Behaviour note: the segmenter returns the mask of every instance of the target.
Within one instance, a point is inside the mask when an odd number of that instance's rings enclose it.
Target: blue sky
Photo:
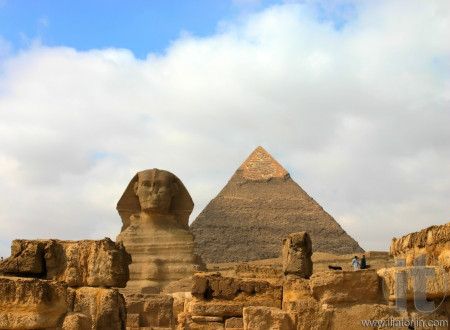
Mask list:
[[[262,11],[269,6],[282,5],[284,1],[268,0],[261,1],[255,0],[224,0],[210,1],[206,0],[188,1],[101,1],[46,1],[3,0],[0,4],[0,36],[10,43],[13,52],[29,48],[33,41],[39,41],[42,45],[71,47],[81,51],[113,47],[131,50],[136,57],[143,59],[150,53],[163,53],[170,44],[186,33],[199,37],[211,36],[218,32],[221,22],[237,20],[251,13]],[[319,1],[311,5],[319,21],[331,21],[337,29],[341,29],[347,21],[355,18],[356,10],[353,3],[345,1]]]
[[[151,52],[162,53],[169,46],[171,42],[179,38],[181,33],[188,32],[199,37],[204,37],[216,33],[219,21],[235,18],[242,14],[251,11],[260,10],[281,1],[245,2],[235,2],[227,0],[210,1],[206,0],[190,1],[85,1],[15,1],[5,0],[0,6],[0,35],[12,44],[14,50],[28,48],[31,41],[38,38],[43,45],[52,46],[63,46],[72,47],[78,50],[100,49],[109,47],[130,49],[138,58],[145,58],[147,54]]]
[[[135,172],[149,168],[167,169],[177,175],[190,192],[195,204],[191,222],[220,190],[253,149],[261,145],[289,171],[293,179],[334,217],[345,230],[366,250],[388,250],[391,239],[425,227],[450,221],[450,131],[447,126],[450,120],[450,2],[435,0],[374,0],[262,1],[253,0],[177,2],[157,1],[0,1],[0,197],[0,255],[8,256],[10,243],[15,238],[47,238],[76,239],[116,237],[122,224],[114,206]]]

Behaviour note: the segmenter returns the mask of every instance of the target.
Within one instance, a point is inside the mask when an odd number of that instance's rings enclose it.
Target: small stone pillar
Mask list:
[[[303,232],[293,233],[283,239],[282,253],[283,271],[284,276],[291,276],[303,278],[308,278],[312,275],[313,269],[313,264],[311,259],[312,253],[312,243],[309,234],[304,231]]]

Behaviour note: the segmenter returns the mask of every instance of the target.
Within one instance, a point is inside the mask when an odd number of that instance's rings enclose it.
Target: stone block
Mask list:
[[[243,329],[244,327],[243,318],[239,317],[230,317],[232,318],[227,318],[225,322],[225,329]]]
[[[390,253],[392,257],[397,257],[406,256],[408,266],[413,266],[413,259],[418,256],[424,254],[432,258],[427,258],[427,265],[436,266],[435,261],[441,266],[448,271],[450,270],[450,222],[443,225],[437,226],[431,226],[418,232],[411,233],[400,238],[394,238],[391,242]]]
[[[233,277],[224,277],[218,274],[202,274],[194,274],[194,282],[192,292],[193,298],[187,306],[188,312],[193,315],[214,316],[222,316],[226,317],[237,316],[242,316],[243,308],[247,306],[256,306],[281,307],[282,291],[281,286],[275,286],[266,281],[259,279],[245,279]]]
[[[127,328],[130,327],[139,327],[139,323],[140,317],[139,313],[128,313],[127,316],[127,322],[126,324]]]
[[[258,279],[247,279],[235,277],[227,277],[216,274],[196,273],[193,277],[192,295],[201,300],[209,300],[214,298],[228,300],[233,300],[238,297],[255,296],[268,296],[277,299],[281,297],[281,287],[275,286],[264,280]]]
[[[287,310],[296,322],[297,326],[296,330],[315,330],[330,329],[330,325],[332,318],[333,313],[333,309],[326,304],[321,305],[314,299],[308,298],[310,299],[302,299],[294,303],[290,304],[289,310]]]
[[[58,327],[60,322],[68,311],[67,296],[67,285],[61,282],[37,279],[33,278],[9,277],[0,277],[0,329],[22,329],[53,328]]]
[[[297,304],[301,301],[305,299],[309,299],[313,298],[310,287],[309,280],[304,279],[300,278],[287,278],[283,284],[283,296],[282,309],[286,311],[297,310]]]
[[[390,268],[381,269],[377,272],[382,281],[381,286],[384,294],[389,300],[394,301],[396,300],[396,290],[397,282],[398,280],[400,285],[402,276],[405,280],[404,284],[406,285],[406,298],[409,302],[414,300],[414,287],[415,289],[414,278],[409,273],[411,267],[401,268],[392,267]],[[444,269],[440,267],[425,267],[426,271],[434,273],[434,275],[430,277],[423,276],[423,280],[426,285],[426,295],[427,299],[442,299],[449,296],[450,292],[450,274],[444,271]]]
[[[287,312],[285,312],[278,308],[264,307],[244,307],[243,317],[244,329],[249,330],[257,329],[274,330],[291,330],[296,329],[295,321],[292,316],[292,315]]]
[[[9,274],[15,276],[19,276],[22,274],[29,275],[33,275],[41,277],[45,272],[44,249],[45,245],[42,241],[22,240],[13,240],[11,247],[11,256],[0,263],[0,273]]]
[[[310,279],[310,286],[313,296],[322,303],[330,304],[345,303],[378,301],[379,291],[379,282],[377,272],[373,269],[367,269],[365,270],[341,271],[326,271],[313,274]]]
[[[73,291],[73,312],[88,315],[91,317],[92,325],[93,329],[102,330],[111,330],[115,329],[120,330],[124,329],[126,325],[126,310],[125,301],[122,295],[116,289],[89,287],[83,287],[75,289],[68,289]]]
[[[283,269],[283,274],[286,276],[296,276],[302,278],[309,278],[313,271],[313,264],[311,259],[312,253],[312,244],[310,236],[307,232],[297,232],[289,235],[283,239],[282,253]]]
[[[215,316],[191,316],[191,319],[195,322],[222,322],[224,321],[223,317]]]
[[[171,295],[135,294],[126,293],[125,297],[127,308],[127,312],[130,314],[139,314],[139,327],[171,327],[173,322],[173,305],[174,299]]]
[[[62,326],[62,330],[91,330],[92,328],[92,321],[91,317],[81,313],[69,313],[64,319],[64,321]]]
[[[393,307],[374,303],[375,304],[359,304],[343,306],[339,306],[333,310],[333,317],[329,328],[334,329],[359,329],[363,330],[369,328],[366,326],[362,326],[361,321],[364,320],[374,320],[385,321],[397,319],[408,319],[407,315],[400,316]],[[403,330],[408,328],[399,328]],[[385,329],[391,328],[389,326]]]
[[[173,314],[175,319],[177,318],[179,314],[185,311],[185,305],[187,300],[192,300],[192,296],[190,292],[178,292],[170,294],[174,299],[173,304]]]
[[[282,267],[278,267],[270,265],[258,265],[242,262],[235,265],[234,268],[236,276],[243,278],[259,278],[264,279],[270,281],[270,280],[277,281],[281,279],[282,273]]]
[[[125,287],[129,277],[129,271],[128,266],[131,262],[131,257],[125,250],[122,244],[113,242],[108,238],[101,240],[64,241],[55,239],[41,240],[13,240],[11,250],[11,256],[0,264],[0,272],[17,276],[27,276],[34,274],[50,280],[64,281],[71,287],[91,286],[114,287]]]

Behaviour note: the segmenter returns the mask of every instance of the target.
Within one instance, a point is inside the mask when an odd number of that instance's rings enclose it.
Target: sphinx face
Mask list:
[[[168,213],[170,209],[172,199],[175,195],[177,191],[177,186],[174,181],[174,177],[170,172],[155,169],[144,171],[139,173],[138,177],[138,181],[135,185],[135,192],[139,199],[142,211],[149,213],[154,213],[161,214]]]

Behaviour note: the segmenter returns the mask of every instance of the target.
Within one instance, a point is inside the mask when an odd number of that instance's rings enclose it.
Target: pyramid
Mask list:
[[[310,235],[313,245],[313,251],[337,254],[362,253],[364,251],[355,240],[346,233],[331,215],[330,215],[293,180],[285,169],[262,147],[257,147],[244,163],[240,166],[220,193],[208,204],[191,225],[191,231],[195,234],[196,252],[208,263],[217,263],[266,259],[279,257],[281,253],[281,245],[283,237],[294,232],[307,231]]]

